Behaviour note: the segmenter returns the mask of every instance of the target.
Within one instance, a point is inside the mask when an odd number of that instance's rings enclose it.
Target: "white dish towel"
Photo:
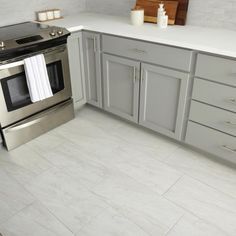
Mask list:
[[[53,95],[48,75],[46,65],[45,59],[43,54],[41,54],[28,58],[27,57],[24,61],[24,66],[26,77],[28,87],[32,103],[37,102],[53,96]]]

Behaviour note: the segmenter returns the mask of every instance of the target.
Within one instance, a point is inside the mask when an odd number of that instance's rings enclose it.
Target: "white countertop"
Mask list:
[[[67,28],[70,32],[75,32],[83,29],[103,33],[110,34],[142,40],[174,46],[206,52],[236,58],[236,31],[225,30],[223,29],[215,29],[192,26],[170,26],[166,29],[158,29],[155,24],[146,23],[142,26],[134,26],[130,24],[129,17],[122,17],[92,13],[83,12],[76,15],[67,16],[63,19],[49,22],[53,25]]]

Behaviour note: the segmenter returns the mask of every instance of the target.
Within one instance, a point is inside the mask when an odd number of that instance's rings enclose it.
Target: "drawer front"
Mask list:
[[[227,111],[214,107],[198,102],[194,101],[193,101],[192,101],[191,105],[190,116],[190,120],[194,121],[213,128],[227,133],[231,135],[236,136],[236,113],[231,112]]]
[[[109,53],[131,58],[138,60],[152,63],[164,66],[182,70],[186,71],[190,71],[192,54],[192,51],[188,50],[182,49],[166,46],[150,43],[129,39],[112,36],[104,35],[102,37],[102,46],[103,52]]]
[[[231,111],[236,112],[236,88],[226,86],[212,82],[207,81],[200,79],[195,78],[194,82],[193,93],[193,99],[196,100],[212,105]]]
[[[227,84],[232,86],[236,86],[236,60],[225,59],[223,58],[205,55],[203,54],[199,54],[197,59],[196,76],[201,78],[205,78],[211,80]]]
[[[191,145],[203,150],[230,161],[236,163],[236,138],[231,136],[209,128],[203,126],[189,121],[188,126],[186,138],[186,142]]]

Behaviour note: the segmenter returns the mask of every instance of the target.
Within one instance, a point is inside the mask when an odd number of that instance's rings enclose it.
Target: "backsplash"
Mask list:
[[[85,10],[85,1],[87,0],[18,0],[20,1],[14,0],[1,0],[0,15],[0,26],[2,26],[17,23],[36,19],[35,12],[36,11],[53,8],[58,8],[62,9],[62,14],[65,15],[76,13],[76,12]]]
[[[226,1],[218,0],[189,0],[189,9],[188,13],[187,24],[192,25],[204,26],[211,27],[225,28],[229,29],[236,30],[236,19],[235,15],[236,9],[236,0],[224,0]],[[136,1],[134,0],[86,0],[86,9],[90,11],[94,11],[102,13],[114,14],[119,15],[125,15],[129,14],[129,10],[133,7]]]
[[[61,8],[63,15],[66,15],[76,13],[85,10],[108,14],[123,15],[128,15],[130,10],[134,5],[136,0],[22,0],[18,1],[12,0],[1,0],[0,17],[0,26],[27,21],[35,19],[35,11],[52,8]],[[236,0],[190,0],[187,24],[192,25],[226,28],[236,30],[236,19],[235,15],[236,9]]]

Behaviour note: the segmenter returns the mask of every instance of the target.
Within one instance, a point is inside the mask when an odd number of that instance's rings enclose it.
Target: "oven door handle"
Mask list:
[[[24,65],[24,61],[22,60],[23,61],[19,61],[7,64],[3,65],[0,66],[0,70],[10,69],[11,68],[20,66]]]
[[[45,111],[44,114],[41,113],[39,118],[36,118],[36,116],[30,118],[16,124],[10,127],[5,129],[5,133],[9,133],[23,129],[31,126],[35,124],[39,123],[45,119],[47,119],[49,112]],[[68,106],[69,102],[70,104],[71,102],[70,100],[62,104],[57,105],[55,108],[50,110],[50,113],[53,113]]]

